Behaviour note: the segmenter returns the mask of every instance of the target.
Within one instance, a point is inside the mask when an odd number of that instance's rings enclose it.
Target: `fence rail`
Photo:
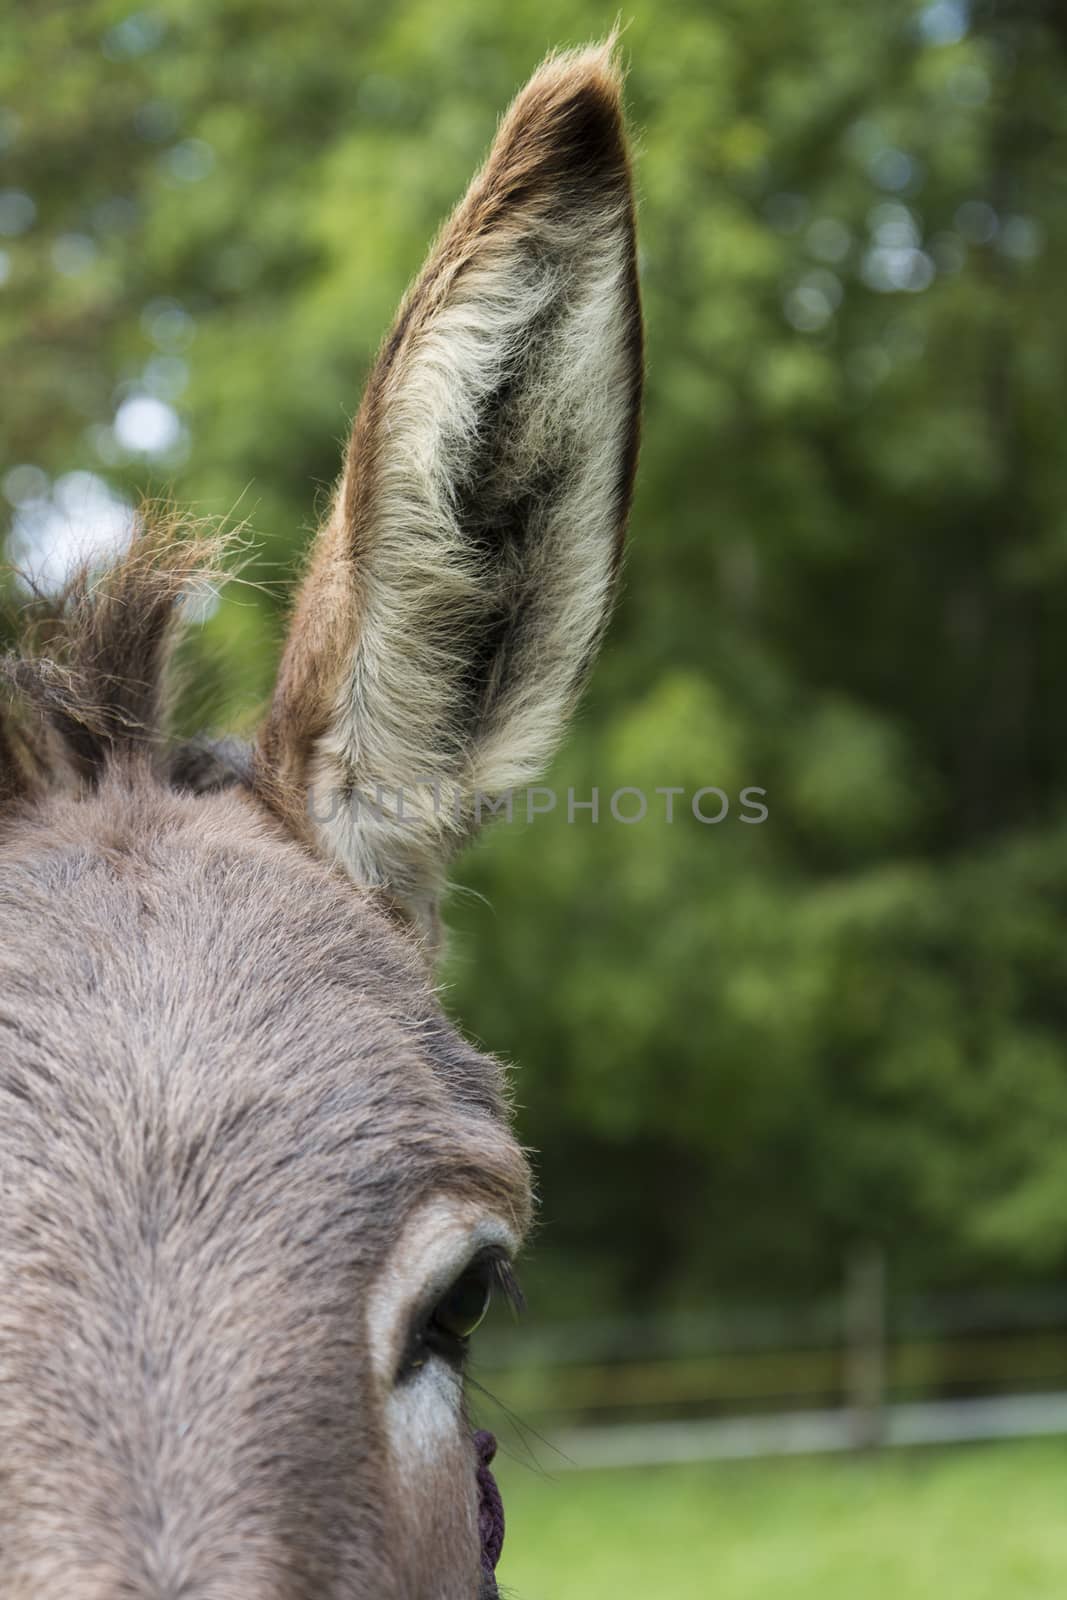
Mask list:
[[[851,1264],[840,1297],[794,1308],[725,1309],[654,1324],[611,1322],[538,1329],[488,1350],[491,1359],[475,1374],[480,1388],[510,1414],[548,1437],[575,1465],[604,1465],[894,1446],[1067,1432],[1067,1290],[1056,1284],[1027,1295],[988,1294],[942,1302],[893,1300],[885,1293],[885,1265],[868,1254]]]
[[[564,1430],[549,1440],[558,1467],[570,1470],[620,1468],[777,1456],[841,1453],[856,1449],[855,1427],[848,1413],[839,1409],[709,1421],[664,1422]],[[1067,1392],[1011,1397],[894,1405],[886,1408],[880,1446],[897,1448],[1067,1434]]]
[[[817,1350],[738,1352],[640,1362],[560,1364],[479,1371],[479,1379],[514,1408],[569,1413],[592,1413],[654,1408],[697,1408],[757,1403],[844,1399],[847,1387],[844,1352],[833,1347]],[[871,1403],[935,1392],[946,1396],[979,1388],[997,1391],[1067,1385],[1067,1329],[1059,1335],[1041,1331],[1034,1334],[902,1341],[888,1346],[882,1387]]]

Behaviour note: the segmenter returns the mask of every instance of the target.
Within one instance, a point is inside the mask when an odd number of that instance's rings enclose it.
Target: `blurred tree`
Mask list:
[[[1067,326],[1058,276],[1067,243],[1067,31],[1052,3],[723,0],[638,1],[625,37],[638,156],[651,381],[627,592],[585,715],[550,781],[602,807],[498,827],[463,870],[447,1001],[487,1044],[518,1059],[522,1128],[541,1156],[545,1218],[532,1274],[560,1304],[663,1304],[719,1291],[814,1286],[832,1278],[856,1240],[885,1240],[899,1276],[929,1284],[1067,1268],[1065,997],[1060,933],[1067,908],[1067,751],[1059,729],[1067,632],[1067,461],[1057,434]],[[0,279],[4,486],[15,549],[33,549],[73,517],[114,523],[116,502],[163,483],[204,512],[249,516],[257,543],[247,571],[191,644],[212,715],[249,719],[269,687],[283,595],[378,339],[435,226],[466,182],[508,97],[546,48],[604,32],[613,16],[591,3],[372,7],[361,0],[163,0],[147,8],[86,0],[77,8],[41,2],[7,27],[0,50]],[[610,819],[607,797],[624,785],[650,794],[649,816],[628,826]],[[714,784],[732,799],[721,824],[698,822],[687,796]],[[766,789],[767,822],[746,826],[737,799],[747,784]],[[685,788],[667,823],[660,786]]]

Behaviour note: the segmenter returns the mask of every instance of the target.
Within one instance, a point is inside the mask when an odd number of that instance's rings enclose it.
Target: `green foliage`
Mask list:
[[[562,799],[552,815],[501,826],[472,853],[454,902],[449,1004],[477,1036],[517,1061],[522,1130],[541,1156],[545,1219],[532,1272],[558,1302],[698,1299],[718,1290],[823,1284],[857,1239],[884,1239],[899,1277],[926,1284],[1067,1268],[1063,936],[1067,891],[1067,751],[1059,728],[1067,625],[1067,460],[1057,434],[1066,327],[1058,270],[1066,246],[1067,34],[1049,8],[843,0],[640,3],[624,37],[635,126],[650,370],[644,450],[625,596],[588,705],[550,780]],[[28,9],[0,44],[0,136],[8,142],[0,339],[6,386],[2,466],[37,466],[59,487],[88,470],[125,495],[168,484],[199,511],[249,518],[256,542],[245,576],[192,641],[190,665],[205,686],[185,717],[248,720],[269,688],[284,596],[379,337],[437,222],[466,183],[509,96],[547,47],[604,33],[615,15],[593,4],[475,4],[166,0],[139,12],[108,0]],[[181,429],[153,454],[113,427],[118,407],[137,396],[160,401]],[[651,796],[643,821],[614,822],[607,802],[623,786]],[[718,825],[695,819],[688,797],[716,785],[732,802]],[[766,790],[767,822],[742,822],[744,787]],[[655,789],[682,787],[672,823]],[[598,789],[602,815],[565,809]],[[10,499],[31,480],[8,473]]]

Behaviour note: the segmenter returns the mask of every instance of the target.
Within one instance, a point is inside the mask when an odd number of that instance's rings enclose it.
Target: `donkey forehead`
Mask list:
[[[5,1159],[79,1168],[94,1151],[125,1168],[127,1181],[188,1189],[213,1183],[227,1195],[228,1226],[277,1204],[330,1218],[345,1213],[367,1252],[387,1247],[407,1214],[435,1194],[454,1192],[522,1233],[530,1200],[526,1164],[508,1129],[502,1068],[462,1040],[437,1006],[417,953],[368,898],[285,838],[241,796],[190,797],[115,787],[91,801],[62,802],[10,834],[0,848],[0,1133]]]

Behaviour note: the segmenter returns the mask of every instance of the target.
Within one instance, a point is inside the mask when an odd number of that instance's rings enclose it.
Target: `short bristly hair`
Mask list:
[[[165,503],[144,503],[137,515],[133,537],[122,555],[104,566],[87,560],[77,565],[56,594],[36,589],[20,608],[16,648],[0,659],[0,683],[7,701],[0,731],[4,744],[0,753],[7,795],[31,797],[44,786],[71,779],[93,788],[108,767],[133,761],[151,766],[168,781],[176,754],[166,743],[169,667],[182,624],[185,601],[202,585],[223,583],[232,539],[186,519]]]

